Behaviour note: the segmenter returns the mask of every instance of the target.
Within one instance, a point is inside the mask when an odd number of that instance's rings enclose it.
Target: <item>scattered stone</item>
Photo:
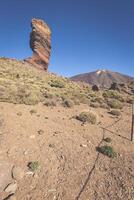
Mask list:
[[[14,194],[16,192],[17,188],[17,183],[15,182],[16,183],[11,183],[6,187],[5,192],[12,194]]]
[[[32,27],[32,31],[30,35],[30,46],[33,52],[33,56],[24,60],[28,62],[31,64],[40,69],[47,70],[48,68],[49,59],[50,55],[51,47],[51,40],[50,42],[51,36],[51,32],[49,28],[45,22],[41,20],[37,19],[32,19],[31,26]]]
[[[12,170],[12,176],[16,181],[17,179],[17,181],[22,179],[24,176],[24,171],[19,167],[14,166]]]
[[[10,182],[11,184],[12,178],[11,173],[12,169],[12,165],[11,164],[4,161],[0,161],[0,192],[2,192],[6,187]]]

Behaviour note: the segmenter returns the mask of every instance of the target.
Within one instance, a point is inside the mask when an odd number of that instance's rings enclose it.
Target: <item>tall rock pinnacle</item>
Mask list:
[[[49,59],[51,50],[51,32],[49,28],[45,22],[41,20],[37,19],[32,19],[31,24],[32,30],[30,34],[30,46],[33,52],[33,56],[24,60],[28,62],[31,64],[36,67],[40,69],[47,70],[48,68]]]

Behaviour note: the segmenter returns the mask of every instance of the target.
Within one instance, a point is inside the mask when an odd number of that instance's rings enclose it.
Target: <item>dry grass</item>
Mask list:
[[[80,113],[77,117],[76,115],[76,119],[84,123],[86,122],[92,124],[96,124],[97,120],[97,117],[94,113],[90,112],[84,112]]]
[[[41,102],[48,104],[51,104],[50,101],[53,102],[54,101],[56,105],[60,104],[67,107],[74,106],[72,105],[86,104],[93,107],[104,107],[107,109],[109,105],[112,108],[117,108],[122,107],[121,103],[123,102],[126,97],[128,103],[132,103],[134,97],[128,97],[130,96],[125,97],[117,91],[105,91],[93,92],[91,88],[88,84],[80,84],[70,81],[69,79],[58,76],[42,71],[40,71],[28,64],[24,62],[11,59],[0,58],[0,102],[8,102],[16,104],[20,104],[33,105],[37,104]],[[112,101],[109,104],[109,98]],[[118,107],[117,103],[120,104]]]

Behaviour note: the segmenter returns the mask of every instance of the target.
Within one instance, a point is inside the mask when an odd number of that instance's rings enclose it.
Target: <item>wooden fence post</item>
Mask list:
[[[131,141],[133,141],[134,137],[134,104],[132,104],[132,123],[131,136]]]

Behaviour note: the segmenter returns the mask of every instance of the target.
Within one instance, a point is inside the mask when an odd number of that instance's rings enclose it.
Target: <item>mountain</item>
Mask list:
[[[81,74],[74,76],[70,78],[71,80],[75,81],[79,82],[77,81],[88,83],[92,85],[98,85],[106,87],[110,87],[113,82],[120,83],[127,83],[133,81],[134,81],[134,77],[126,76],[128,75],[121,74],[117,72],[113,72],[108,70],[97,70],[97,71]]]

